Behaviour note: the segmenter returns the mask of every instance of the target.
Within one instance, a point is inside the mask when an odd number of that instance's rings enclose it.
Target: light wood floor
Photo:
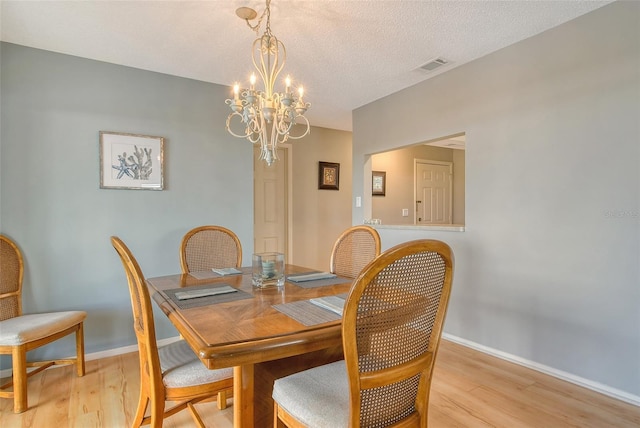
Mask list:
[[[429,420],[431,428],[449,427],[608,427],[640,427],[640,408],[548,376],[447,341],[443,339],[439,353],[432,388]],[[111,428],[128,427],[135,411],[139,387],[137,353],[87,362],[87,374],[79,379],[71,367],[50,369],[29,379],[29,410],[18,415],[12,413],[12,400],[0,399],[0,428],[26,427],[102,427]],[[232,406],[221,412],[213,402],[197,405],[208,427],[232,428]],[[194,426],[189,412],[182,412],[164,421],[165,428]]]

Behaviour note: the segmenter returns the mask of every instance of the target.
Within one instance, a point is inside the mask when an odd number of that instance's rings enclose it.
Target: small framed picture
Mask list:
[[[325,162],[319,161],[319,178],[318,189],[339,190],[339,180],[340,164],[338,163]]]
[[[386,172],[382,171],[372,171],[372,196],[385,196],[386,190]]]
[[[160,137],[123,133],[100,131],[99,135],[100,155],[100,189],[128,189],[163,190],[164,137]]]

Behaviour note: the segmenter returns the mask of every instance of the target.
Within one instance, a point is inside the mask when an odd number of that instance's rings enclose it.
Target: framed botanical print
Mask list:
[[[385,196],[386,190],[386,172],[382,171],[372,171],[372,196]]]
[[[325,162],[319,161],[319,178],[318,189],[339,190],[339,180],[340,164],[338,163]]]
[[[99,135],[100,155],[100,189],[131,189],[162,190],[164,186],[163,179],[164,147],[164,138],[160,137],[123,133],[100,131]]]

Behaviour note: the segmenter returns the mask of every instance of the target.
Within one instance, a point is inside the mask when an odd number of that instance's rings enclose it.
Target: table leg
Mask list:
[[[254,425],[254,416],[253,412],[254,404],[254,364],[248,364],[234,367],[234,412],[234,422],[233,426],[236,428],[252,428]]]

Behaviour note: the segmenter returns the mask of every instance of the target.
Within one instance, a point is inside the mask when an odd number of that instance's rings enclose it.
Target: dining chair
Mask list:
[[[154,320],[150,297],[140,266],[127,246],[118,237],[112,236],[111,243],[120,257],[127,277],[133,312],[133,324],[138,344],[140,371],[140,395],[133,427],[150,424],[154,428],[161,427],[164,419],[186,408],[190,411],[196,424],[200,427],[205,427],[203,422],[193,404],[215,397],[218,393],[229,391],[233,386],[233,368],[209,370],[201,361],[185,341],[180,340],[158,348],[156,340]],[[165,410],[166,401],[178,402],[171,407]],[[145,416],[149,407],[150,416]],[[218,402],[219,409],[222,403]]]
[[[240,241],[234,232],[224,227],[212,225],[207,225],[194,228],[186,233],[183,238],[180,247],[180,260],[182,272],[185,273],[208,270],[212,268],[224,268],[233,267],[240,268],[242,261],[242,249]]]
[[[240,268],[242,263],[242,249],[240,241],[236,234],[231,230],[221,226],[215,225],[206,225],[198,227],[192,229],[185,234],[181,242],[180,249],[180,260],[182,273],[188,273],[198,271],[203,271],[215,268],[227,268],[231,267]],[[222,409],[226,408],[227,396],[227,392],[223,391],[218,394],[218,407]]]
[[[27,379],[32,376],[53,365],[75,364],[78,377],[85,374],[83,322],[88,314],[83,311],[65,311],[45,313],[23,314],[22,305],[22,288],[24,269],[24,262],[22,254],[16,243],[5,235],[0,235],[0,355],[12,355],[12,379],[0,387],[0,397],[14,399],[14,413],[21,413],[28,409],[27,388]],[[75,332],[76,346],[76,354],[75,358],[27,362],[27,352],[51,343]],[[27,367],[37,367],[28,372]],[[12,391],[3,391],[12,386]]]
[[[353,427],[427,427],[429,395],[433,370],[451,289],[454,261],[450,247],[439,240],[419,240],[401,244],[390,249],[368,264],[356,280],[346,299],[342,321],[344,360],[310,369],[276,380],[273,388],[274,410],[274,426],[326,428]]]
[[[342,233],[335,242],[331,253],[330,268],[331,273],[350,278],[355,278],[368,263],[380,254],[381,248],[381,241],[378,233],[374,228],[364,225],[357,225],[349,228]]]

